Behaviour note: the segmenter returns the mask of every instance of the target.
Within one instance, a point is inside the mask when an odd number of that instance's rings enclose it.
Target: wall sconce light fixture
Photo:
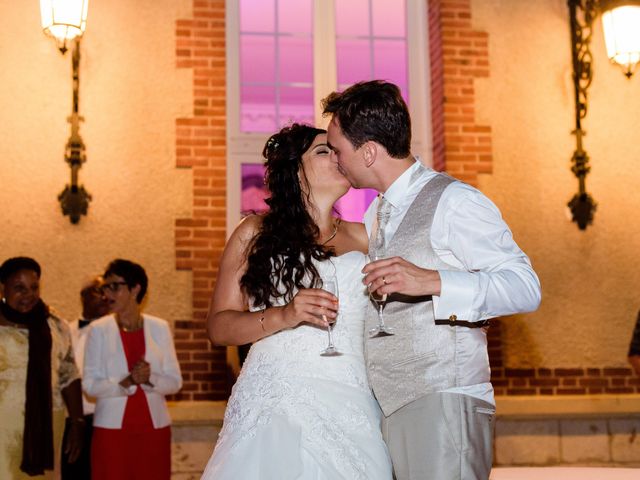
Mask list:
[[[572,219],[582,231],[592,223],[597,204],[586,190],[585,179],[590,170],[589,158],[583,147],[582,140],[586,133],[582,127],[582,121],[587,115],[587,92],[592,80],[592,58],[590,47],[593,23],[598,14],[601,14],[606,47],[609,60],[621,66],[626,77],[631,78],[640,60],[640,0],[568,0],[570,19],[571,42],[575,106],[575,129],[572,133],[576,136],[577,145],[572,157],[572,170],[579,182],[579,190],[568,204],[572,214]]]
[[[63,214],[69,216],[71,223],[78,224],[82,214],[86,216],[91,196],[78,181],[79,170],[86,159],[86,151],[84,143],[79,133],[79,123],[84,120],[79,114],[79,74],[80,52],[80,39],[85,30],[88,6],[88,0],[40,0],[42,26],[45,34],[54,38],[60,51],[64,55],[67,50],[67,42],[73,42],[72,63],[73,95],[72,112],[68,119],[71,126],[71,133],[65,149],[65,161],[69,164],[71,171],[71,183],[66,185],[64,190],[58,195]]]

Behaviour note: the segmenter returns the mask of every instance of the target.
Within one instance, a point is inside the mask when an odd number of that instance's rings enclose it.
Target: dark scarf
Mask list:
[[[52,470],[54,465],[53,444],[52,409],[51,364],[52,337],[48,323],[49,309],[40,299],[30,312],[22,313],[15,310],[4,302],[0,302],[0,311],[5,318],[14,323],[27,327],[29,335],[28,340],[28,360],[26,384],[26,396],[22,459],[20,469],[30,476],[43,475],[45,469]]]

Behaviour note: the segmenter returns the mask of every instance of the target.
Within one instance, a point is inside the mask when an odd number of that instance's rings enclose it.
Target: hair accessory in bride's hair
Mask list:
[[[278,138],[278,134],[276,134],[271,136],[267,142],[267,153],[270,154],[275,153],[279,145]]]

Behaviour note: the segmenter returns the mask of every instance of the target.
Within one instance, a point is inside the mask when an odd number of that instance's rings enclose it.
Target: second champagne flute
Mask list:
[[[379,294],[374,291],[369,290],[369,296],[375,304],[377,308],[378,320],[378,325],[368,331],[369,338],[374,338],[394,335],[394,328],[385,325],[383,312],[388,296],[387,294]],[[370,253],[369,257],[370,261],[373,261],[385,258],[385,250],[383,245],[377,245],[375,249]]]

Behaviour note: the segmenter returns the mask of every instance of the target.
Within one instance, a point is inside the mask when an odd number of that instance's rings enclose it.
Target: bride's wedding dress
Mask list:
[[[307,325],[279,332],[257,342],[252,346],[229,399],[220,436],[202,478],[209,480],[266,480],[309,479],[388,480],[392,478],[390,459],[380,431],[380,410],[368,385],[363,354],[364,319],[368,300],[361,273],[366,258],[361,252],[350,252],[315,265],[322,278],[336,275],[339,292],[339,316],[334,328],[334,343],[342,355],[334,357],[319,356],[328,343],[326,330]]]

